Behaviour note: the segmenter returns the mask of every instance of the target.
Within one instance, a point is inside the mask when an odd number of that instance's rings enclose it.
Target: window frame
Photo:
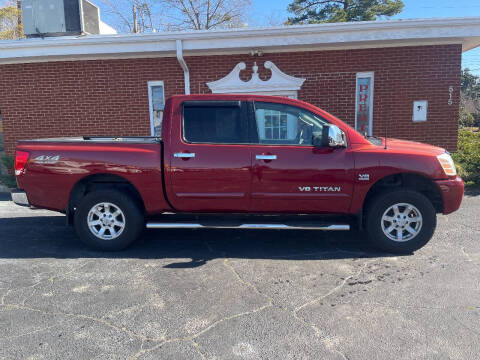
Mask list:
[[[299,106],[277,102],[256,101],[252,101],[251,112],[251,120],[252,124],[251,129],[254,133],[256,142],[252,142],[251,145],[262,146],[280,146],[301,147],[306,148],[304,147],[309,147],[313,148],[315,146],[312,144],[302,144],[280,143],[282,142],[276,143],[260,143],[260,136],[256,116],[256,109],[257,111],[256,105],[257,103],[262,104],[262,103],[269,104],[273,104],[281,106],[286,106],[298,109],[301,111],[311,114],[319,118],[327,124],[333,124],[322,116],[318,114],[306,109]],[[250,140],[254,139],[251,136]]]
[[[164,105],[162,111],[163,113],[165,106],[165,88],[164,81],[163,81],[158,80],[158,81],[147,81],[148,91],[149,106],[150,124],[151,136],[155,136],[154,117],[153,100],[153,96],[152,98],[153,93],[152,88],[156,86],[162,86],[163,90],[163,103]],[[162,117],[162,123],[163,121],[163,115]]]
[[[370,83],[371,87],[370,91],[369,108],[370,109],[368,122],[369,126],[368,136],[372,136],[373,130],[373,114],[374,108],[373,110],[374,88],[374,72],[356,72],[355,93],[355,130],[360,133],[357,129],[358,109],[359,103],[359,89],[358,82],[359,78],[370,78]]]
[[[246,135],[245,142],[220,143],[216,142],[194,142],[187,140],[186,136],[185,127],[185,103],[188,103],[190,101],[184,101],[181,105],[182,109],[181,128],[181,139],[185,144],[194,145],[220,145],[218,146],[227,145],[250,145],[251,143],[250,122],[248,114],[248,106],[247,102],[242,100],[238,100],[239,105],[238,107],[240,114],[241,119],[240,124],[244,127],[244,131]],[[198,107],[209,107],[209,102],[211,107],[226,108],[233,108],[237,106],[231,105],[227,105],[221,106],[220,103],[232,103],[231,100],[220,101],[204,100],[194,101],[193,102],[204,103],[204,105],[198,105]],[[214,105],[216,102],[218,105]],[[234,100],[233,102],[238,102]]]

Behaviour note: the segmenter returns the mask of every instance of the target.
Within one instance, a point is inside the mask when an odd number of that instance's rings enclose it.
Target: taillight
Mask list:
[[[27,162],[30,154],[28,152],[24,151],[17,150],[15,154],[15,163],[14,167],[15,171],[15,175],[17,176],[21,175],[24,171]]]

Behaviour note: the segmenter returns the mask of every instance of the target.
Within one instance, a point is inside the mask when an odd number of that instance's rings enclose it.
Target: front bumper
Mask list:
[[[463,198],[464,190],[464,184],[462,179],[458,176],[454,178],[447,180],[437,180],[436,183],[440,191],[442,197],[443,203],[443,214],[449,214],[459,209]]]
[[[30,206],[26,192],[22,190],[13,190],[11,194],[13,202],[18,205],[23,206]]]

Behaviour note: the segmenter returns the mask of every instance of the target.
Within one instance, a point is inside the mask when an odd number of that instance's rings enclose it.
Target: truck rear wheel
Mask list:
[[[422,194],[411,190],[398,190],[380,194],[371,201],[366,212],[366,229],[371,243],[376,247],[389,252],[398,253],[410,253],[423,247],[432,237],[436,227],[436,211],[429,199]]]
[[[144,217],[137,202],[129,194],[114,190],[99,190],[87,194],[80,202],[75,213],[74,223],[76,231],[81,240],[90,247],[96,250],[109,251],[117,251],[125,249],[139,237],[144,227]]]

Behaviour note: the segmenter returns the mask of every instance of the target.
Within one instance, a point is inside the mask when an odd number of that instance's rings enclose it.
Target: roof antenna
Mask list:
[[[388,118],[389,112],[388,114],[389,109],[388,102],[387,100],[386,107],[386,111],[385,128],[385,144],[384,149],[387,149],[387,143],[388,127]]]

